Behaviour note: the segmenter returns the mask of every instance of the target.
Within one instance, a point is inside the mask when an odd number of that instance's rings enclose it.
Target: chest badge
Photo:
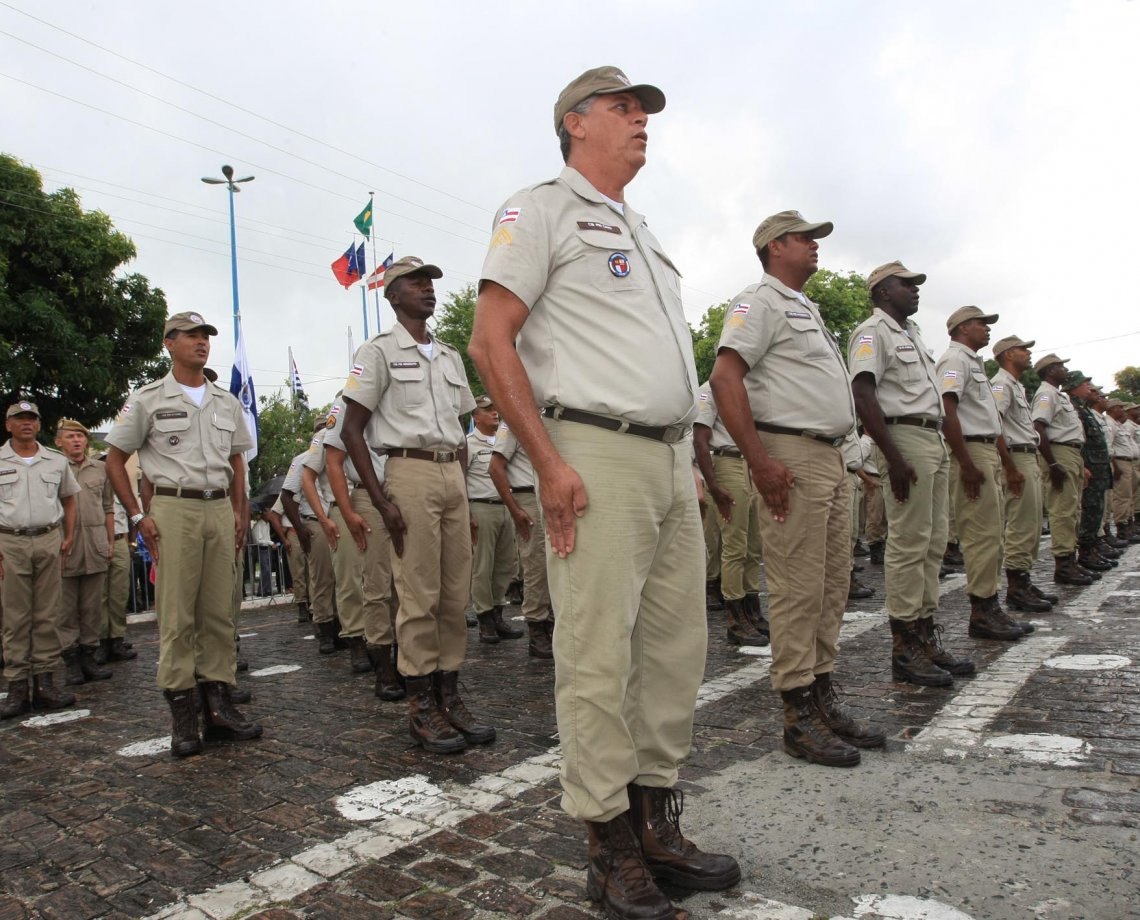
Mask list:
[[[177,435],[171,435],[168,439],[168,444],[173,447],[181,443],[181,438]]]
[[[609,256],[608,263],[609,269],[615,277],[623,278],[629,276],[631,269],[630,264],[625,254],[621,252],[614,252]]]

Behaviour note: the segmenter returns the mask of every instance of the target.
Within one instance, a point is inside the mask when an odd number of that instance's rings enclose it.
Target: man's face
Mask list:
[[[171,357],[173,363],[188,367],[202,369],[209,359],[211,342],[209,334],[200,329],[186,331],[174,331],[165,341],[165,345]]]
[[[1041,379],[1057,387],[1061,386],[1067,376],[1068,372],[1064,365],[1060,364],[1054,364],[1043,368],[1040,374]]]
[[[57,433],[55,443],[71,462],[78,462],[86,456],[88,444],[88,436],[82,432],[74,430],[64,430]]]
[[[1085,402],[1092,402],[1094,398],[1094,394],[1089,382],[1085,381],[1073,389],[1069,391],[1071,397],[1075,397],[1080,399]]]
[[[769,243],[770,256],[795,273],[810,277],[818,268],[818,242],[806,233],[789,233]]]
[[[1020,373],[1024,373],[1032,365],[1031,350],[1020,346],[1016,346],[1009,349],[1005,352],[1006,360],[1014,370]]]
[[[476,427],[484,434],[488,435],[492,434],[497,430],[499,423],[499,414],[493,405],[486,408],[476,408],[473,413],[473,417]]]
[[[41,425],[39,417],[32,413],[19,413],[6,420],[6,430],[16,440],[25,442],[33,440],[39,432]]]
[[[905,279],[896,275],[885,279],[879,286],[880,298],[886,303],[896,308],[906,317],[914,315],[917,311],[920,297],[918,285],[911,279]]]
[[[990,342],[990,327],[988,323],[979,318],[967,320],[959,325],[956,330],[960,340],[972,350],[976,352]]]
[[[1124,411],[1121,407],[1114,407],[1111,409],[1107,410],[1109,416],[1119,423],[1123,423],[1126,419],[1126,415]]]
[[[644,111],[640,100],[634,93],[616,93],[597,96],[585,114],[576,116],[585,134],[579,142],[592,154],[608,162],[623,163],[635,174],[645,164],[648,136],[646,130],[648,116]]]
[[[433,280],[427,273],[414,273],[399,278],[396,287],[390,293],[390,302],[394,311],[400,311],[411,319],[425,320],[434,314],[436,303]]]

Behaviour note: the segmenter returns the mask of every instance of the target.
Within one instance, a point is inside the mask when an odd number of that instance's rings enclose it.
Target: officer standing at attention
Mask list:
[[[1081,494],[1081,506],[1078,530],[1078,562],[1081,567],[1094,573],[1106,572],[1118,563],[1104,557],[1098,550],[1098,540],[1102,530],[1105,514],[1106,494],[1112,487],[1112,465],[1104,426],[1093,407],[1098,397],[1090,379],[1080,371],[1069,371],[1062,388],[1069,397],[1083,427],[1085,438],[1082,449],[1084,472],[1084,488]]]
[[[62,655],[66,667],[65,684],[77,685],[89,680],[102,680],[112,677],[112,672],[97,662],[96,653],[100,638],[103,591],[114,539],[113,491],[107,478],[105,465],[88,456],[89,432],[79,421],[64,418],[58,422],[55,442],[69,462],[80,489],[76,497],[76,537],[70,552],[64,562],[59,626]]]
[[[1002,550],[1007,578],[1006,604],[1012,609],[1029,612],[1047,612],[1058,602],[1057,595],[1045,595],[1031,580],[1030,573],[1038,557],[1042,523],[1042,482],[1037,460],[1037,448],[1040,438],[1033,424],[1031,409],[1020,377],[1031,365],[1031,349],[1035,342],[1008,335],[993,345],[992,352],[999,366],[989,383],[1001,421],[1005,453],[1002,458],[1005,470],[1003,489],[1004,530]]]
[[[64,456],[44,448],[35,440],[40,428],[40,412],[34,403],[24,400],[7,407],[5,427],[11,438],[0,448],[0,600],[5,676],[9,690],[0,712],[0,718],[12,718],[32,708],[57,709],[75,704],[75,694],[54,687],[53,672],[60,662],[59,611],[61,596],[61,558],[65,560],[73,545],[77,514],[75,497],[80,489]],[[33,684],[30,701],[28,689],[29,676]]]
[[[861,761],[859,749],[883,746],[887,737],[842,706],[832,680],[842,619],[851,582],[850,484],[841,446],[855,426],[855,413],[843,359],[815,304],[802,293],[803,286],[818,268],[818,240],[832,233],[832,222],[810,223],[798,211],[784,211],[762,220],[751,240],[764,271],[761,282],[748,286],[731,300],[710,381],[720,416],[742,455],[767,510],[759,516],[769,597],[772,652],[771,681],[784,702],[784,750],[793,756],[828,766],[854,766]],[[800,393],[814,394],[810,401],[795,398]]]
[[[112,552],[103,590],[102,605],[101,645],[96,657],[97,662],[133,660],[138,656],[126,639],[126,606],[128,602],[131,575],[130,528],[125,509],[115,496],[113,507],[114,518]]]
[[[864,481],[864,503],[865,535],[868,545],[870,565],[883,565],[885,560],[886,522],[884,489],[882,487],[881,474],[875,458],[875,444],[868,434],[862,432],[860,438],[860,449],[864,459],[863,463]]]
[[[500,418],[489,395],[477,397],[473,416],[474,428],[467,436],[466,482],[473,529],[476,533],[471,588],[471,599],[479,624],[479,642],[497,644],[500,640],[522,638],[523,631],[505,623],[503,619],[503,606],[507,588],[517,568],[517,555],[513,520],[490,475],[490,466]]]
[[[296,533],[296,529],[286,512],[280,494],[277,499],[266,513],[266,517],[274,531],[278,536],[285,551],[292,584],[291,588],[293,600],[298,609],[298,624],[307,624],[311,619],[308,595],[308,580],[307,561]]]
[[[1140,535],[1132,525],[1134,499],[1133,466],[1140,453],[1122,401],[1116,398],[1107,400],[1105,412],[1116,424],[1113,443],[1111,447],[1114,480],[1112,502],[1112,519],[1115,524],[1118,538],[1133,543],[1140,543]]]
[[[888,529],[885,556],[885,582],[892,641],[892,671],[894,679],[926,686],[950,686],[953,676],[970,675],[975,669],[973,662],[955,657],[941,645],[941,627],[933,622],[940,595],[938,577],[947,541],[949,459],[941,432],[944,409],[932,355],[912,318],[919,306],[919,287],[928,276],[910,271],[899,261],[879,265],[867,278],[874,314],[853,331],[849,343],[849,369],[855,404],[864,429],[878,447],[874,462],[892,491],[884,496]]]
[[[237,562],[248,528],[244,453],[254,446],[237,400],[227,389],[207,381],[203,371],[210,355],[210,339],[218,330],[193,311],[171,315],[164,326],[164,343],[172,363],[170,374],[131,393],[108,436],[107,474],[133,525],[138,528],[157,567],[156,590],[160,644],[157,678],[172,712],[171,753],[179,758],[202,752],[197,716],[199,694],[207,739],[247,740],[261,736],[262,728],[235,709],[229,692],[237,670],[232,596]],[[142,474],[154,487],[147,514],[142,513],[125,468],[126,459],[137,450]]]
[[[529,630],[528,656],[541,659],[553,659],[552,640],[555,620],[550,598],[547,576],[544,521],[536,494],[534,472],[528,456],[504,420],[496,433],[489,474],[514,523],[519,556],[522,564],[524,589],[521,608]]]
[[[990,342],[990,326],[998,320],[998,314],[987,314],[975,305],[957,308],[946,321],[951,343],[936,365],[945,416],[943,432],[952,455],[950,470],[950,494],[966,571],[966,588],[971,607],[968,633],[973,638],[1013,641],[1032,631],[1032,625],[1014,622],[1001,608],[997,595],[1002,562],[1001,551],[1002,528],[998,478],[1003,456],[1008,456],[1002,434],[1001,418],[978,351]]]
[[[556,709],[562,750],[562,807],[587,824],[589,838],[587,891],[612,917],[673,918],[674,907],[653,881],[654,875],[681,886],[713,890],[731,887],[741,876],[734,858],[703,853],[681,835],[678,766],[690,749],[696,694],[703,675],[708,630],[702,600],[703,538],[691,457],[690,426],[695,416],[697,382],[689,328],[684,317],[678,273],[640,215],[624,202],[624,189],[646,162],[648,116],[664,109],[665,97],[657,87],[632,84],[618,68],[605,66],[582,73],[563,90],[554,107],[554,125],[566,166],[558,177],[514,194],[498,213],[484,266],[469,352],[498,408],[535,466],[549,539],[548,576],[558,623],[554,636]]]
[[[385,292],[398,321],[389,329],[360,346],[344,388],[345,418],[341,438],[373,504],[379,509],[392,540],[394,571],[399,602],[396,626],[399,670],[404,676],[409,705],[409,731],[412,738],[431,753],[451,753],[495,740],[495,728],[477,721],[458,693],[459,669],[465,658],[467,631],[465,613],[471,587],[472,538],[465,480],[466,446],[460,416],[476,408],[459,352],[430,334],[426,324],[436,307],[433,279],[442,278],[442,270],[411,255],[395,261],[385,275]],[[365,428],[374,419],[377,440],[387,449],[383,489],[371,464]]]
[[[1094,580],[1092,574],[1078,565],[1076,558],[1077,530],[1080,518],[1080,496],[1084,487],[1085,475],[1082,453],[1085,437],[1083,426],[1067,394],[1060,389],[1068,374],[1064,359],[1050,353],[1037,361],[1034,368],[1041,381],[1032,404],[1033,424],[1040,437],[1038,459],[1050,525],[1051,551],[1055,561],[1054,583],[1088,587]]]

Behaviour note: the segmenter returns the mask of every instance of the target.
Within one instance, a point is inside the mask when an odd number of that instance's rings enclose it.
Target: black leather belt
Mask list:
[[[49,533],[60,527],[60,523],[58,522],[52,524],[35,527],[24,527],[16,528],[0,527],[0,534],[33,537]]]
[[[549,406],[542,409],[541,413],[543,417],[591,425],[615,432],[626,433],[666,443],[675,443],[684,439],[689,431],[688,427],[683,425],[656,427],[639,425],[571,408]]]
[[[503,505],[504,503],[501,499],[483,498],[469,498],[469,502],[485,503],[495,505]]]
[[[313,515],[300,514],[301,520],[316,522],[320,520],[317,516]]]
[[[710,448],[710,453],[717,456],[721,456],[736,459],[742,459],[743,457],[742,453],[738,449],[732,448]]]
[[[184,498],[202,500],[216,500],[228,497],[229,492],[228,488],[198,490],[179,487],[156,486],[153,493],[159,496]]]
[[[510,488],[511,493],[516,494],[535,493],[535,488],[532,484],[528,486],[512,487]]]
[[[933,430],[941,430],[942,426],[942,420],[934,420],[917,417],[889,417],[884,419],[886,425],[904,425]]]
[[[847,438],[843,437],[833,438],[813,433],[800,429],[787,428],[768,424],[755,420],[754,424],[757,430],[771,433],[802,437],[818,441],[837,448]]]
[[[128,537],[128,534],[114,534],[114,540],[117,541],[125,539]]]
[[[991,445],[996,444],[997,439],[996,437],[973,435],[963,435],[964,441],[971,443],[981,443]]]
[[[407,458],[439,463],[449,463],[458,460],[458,451],[439,451],[414,448],[389,448],[386,452],[387,456],[395,458]]]
[[[1083,450],[1083,442],[1055,442],[1050,446],[1057,447],[1065,447],[1077,450]]]
[[[1037,454],[1037,446],[1026,444],[1020,444],[1018,445],[1009,445],[1008,449],[1012,453],[1020,453]]]

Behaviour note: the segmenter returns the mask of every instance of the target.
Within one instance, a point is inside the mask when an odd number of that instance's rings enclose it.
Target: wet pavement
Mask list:
[[[407,736],[404,703],[383,703],[372,694],[372,677],[350,674],[347,652],[322,657],[290,604],[244,611],[239,624],[254,701],[243,709],[265,725],[259,742],[208,745],[205,755],[177,761],[168,756],[169,711],[154,681],[158,637],[153,622],[131,625],[138,660],[114,664],[114,679],[77,688],[75,709],[0,723],[0,920],[25,917],[320,918],[600,917],[584,894],[584,830],[559,810],[551,663],[527,658],[526,639],[479,646],[472,629],[462,688],[471,709],[497,727],[497,741],[448,758],[425,754]],[[979,673],[945,690],[893,683],[880,568],[861,575],[878,593],[847,612],[837,679],[848,699],[889,732],[888,746],[849,771],[805,765],[782,752],[780,702],[768,683],[768,656],[745,654],[725,641],[723,613],[711,613],[706,678],[698,704],[693,753],[680,774],[686,795],[682,828],[704,847],[737,855],[745,875],[735,890],[709,895],[670,891],[694,917],[783,920],[831,917],[946,920],[1019,918],[1107,920],[1140,916],[1140,547],[1131,547],[1116,568],[1090,589],[1059,588],[1063,604],[1053,613],[1033,616],[1036,633],[1014,644],[969,640],[962,575],[943,582],[945,645],[975,658]],[[1051,589],[1047,545],[1035,579]]]

